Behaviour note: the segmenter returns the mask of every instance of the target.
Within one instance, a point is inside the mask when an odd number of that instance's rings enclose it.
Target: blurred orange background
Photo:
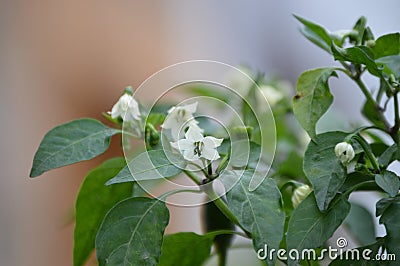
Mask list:
[[[101,112],[109,110],[127,84],[136,87],[153,73],[171,64],[192,59],[208,59],[220,61],[237,66],[242,63],[248,64],[254,69],[281,76],[294,82],[299,74],[306,69],[332,64],[331,58],[306,41],[297,30],[299,26],[291,14],[298,14],[335,30],[351,27],[360,15],[367,16],[370,26],[378,34],[400,30],[399,1],[343,1],[325,2],[316,0],[298,1],[244,1],[233,3],[229,1],[149,1],[121,0],[113,1],[1,0],[0,5],[0,104],[2,126],[0,143],[1,151],[0,219],[0,265],[55,266],[72,265],[73,211],[76,194],[82,180],[87,172],[106,158],[121,154],[118,148],[118,137],[112,140],[112,149],[95,160],[51,171],[33,180],[28,177],[34,154],[44,134],[54,126],[76,118],[87,117],[101,118]],[[181,208],[174,208],[175,215],[171,223],[170,231],[200,230],[198,220],[185,219],[190,212],[191,217],[198,217],[198,211]],[[334,108],[350,114],[350,119],[359,119],[358,112],[361,102],[353,101],[359,96],[358,92],[348,92],[337,96]],[[332,81],[339,88],[347,85],[346,81]]]

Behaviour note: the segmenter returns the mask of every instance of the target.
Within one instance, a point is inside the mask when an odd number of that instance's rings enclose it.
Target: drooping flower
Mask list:
[[[340,160],[343,164],[347,164],[354,158],[355,154],[354,150],[351,144],[350,144],[346,142],[340,142],[342,143],[338,143],[335,147],[335,153],[336,155]]]
[[[218,139],[214,137],[210,136],[204,137],[202,132],[197,125],[195,126],[191,125],[185,134],[185,138],[179,140],[175,142],[171,142],[171,146],[175,149],[180,151],[183,156],[185,160],[192,161],[202,158],[212,161],[216,160],[220,157],[216,149],[216,148],[220,146],[223,140],[224,139]]]
[[[312,190],[308,185],[305,184],[295,189],[291,198],[294,209],[295,208],[310,194]]]
[[[194,119],[193,114],[197,108],[197,101],[196,103],[185,105],[179,106],[175,106],[168,110],[168,114],[162,126],[163,129],[171,129],[172,140],[177,140],[182,138],[186,129],[190,126],[197,127],[198,132],[202,130],[197,126],[198,122]]]
[[[117,102],[112,108],[111,112],[108,112],[111,116],[113,119],[120,117],[124,120],[123,121],[129,122],[133,122],[136,120],[140,120],[140,113],[139,106],[137,102],[133,97],[133,96],[127,93],[126,93],[121,96]]]

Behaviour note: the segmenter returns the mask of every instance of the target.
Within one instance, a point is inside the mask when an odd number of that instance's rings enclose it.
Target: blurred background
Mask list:
[[[400,30],[400,2],[396,0],[378,1],[323,1],[313,0],[291,1],[179,1],[89,0],[85,1],[29,0],[0,0],[0,111],[2,124],[0,145],[1,149],[0,222],[0,265],[15,266],[37,266],[72,265],[73,213],[75,197],[81,182],[88,170],[107,158],[120,154],[117,137],[112,140],[112,149],[95,160],[51,171],[35,179],[28,177],[34,154],[44,134],[54,126],[76,118],[87,117],[101,118],[101,112],[109,110],[127,84],[136,87],[153,73],[174,63],[194,59],[207,59],[219,61],[236,66],[245,64],[256,70],[283,77],[294,83],[300,73],[307,69],[332,65],[331,58],[302,37],[298,31],[299,25],[291,14],[297,14],[325,26],[332,31],[352,27],[359,16],[365,15],[376,36]],[[336,97],[333,110],[345,120],[358,121],[362,97],[344,77],[339,80],[332,79],[331,84]],[[195,230],[200,233],[197,209],[173,208],[174,213],[168,232]]]

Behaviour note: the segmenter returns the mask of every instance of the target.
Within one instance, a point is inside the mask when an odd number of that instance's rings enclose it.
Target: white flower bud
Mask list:
[[[351,144],[350,144],[346,142],[340,142],[342,143],[338,143],[335,147],[335,153],[336,155],[343,164],[347,164],[354,158],[355,154],[354,150]]]
[[[111,116],[111,117],[115,119],[116,118],[121,117],[124,121],[133,122],[136,120],[140,120],[140,115],[139,106],[137,102],[133,97],[133,96],[126,93],[120,97],[118,101],[113,107],[111,111],[112,112],[108,112]]]
[[[294,209],[295,208],[311,193],[312,189],[307,185],[303,185],[295,189],[291,198]]]
[[[182,138],[184,134],[186,129],[190,126],[194,126],[197,130],[202,132],[202,130],[197,126],[198,122],[194,119],[193,115],[196,111],[198,102],[194,102],[196,103],[179,106],[175,106],[169,109],[168,114],[162,126],[163,129],[171,129],[172,140],[177,140]]]
[[[278,102],[285,96],[279,89],[269,85],[261,85],[260,88],[260,90],[263,95],[267,100],[270,106],[273,106]],[[261,100],[259,104],[263,104],[263,102]],[[265,103],[265,100],[264,101]]]

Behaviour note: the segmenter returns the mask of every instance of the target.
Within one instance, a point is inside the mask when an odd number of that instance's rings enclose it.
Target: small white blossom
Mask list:
[[[295,208],[310,194],[312,190],[309,186],[305,184],[295,189],[291,198],[294,209]]]
[[[185,160],[192,161],[202,158],[212,161],[216,160],[220,157],[216,149],[216,148],[220,146],[223,140],[224,139],[219,139],[210,136],[204,137],[202,133],[197,126],[189,126],[189,128],[185,134],[185,138],[179,140],[175,142],[171,142],[171,146],[175,149],[180,151],[183,156]]]
[[[120,117],[125,121],[132,122],[136,120],[140,120],[140,115],[139,106],[137,102],[133,97],[133,96],[126,93],[121,96],[117,102],[112,108],[111,112],[108,112],[111,116],[113,119]]]
[[[260,88],[261,93],[264,95],[268,102],[271,107],[273,106],[285,96],[283,93],[276,88],[272,86],[266,85],[261,85]],[[263,103],[262,101],[261,103]]]
[[[198,131],[203,131],[197,126],[198,122],[194,119],[193,115],[196,111],[198,102],[194,102],[196,103],[185,105],[179,106],[175,106],[168,110],[168,114],[162,126],[163,129],[171,129],[172,140],[177,140],[183,137],[183,133],[186,131],[184,130],[190,126],[197,127]]]
[[[335,153],[336,155],[344,165],[348,163],[354,158],[355,154],[354,150],[351,144],[350,144],[346,142],[340,142],[342,143],[338,143],[335,147]]]

